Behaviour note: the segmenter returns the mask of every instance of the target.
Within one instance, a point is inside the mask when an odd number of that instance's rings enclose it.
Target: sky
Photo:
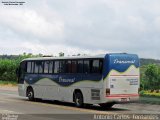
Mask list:
[[[1,0],[0,7],[0,54],[11,54],[9,55],[27,53],[53,55],[58,55],[59,52],[63,52],[67,55],[75,55],[79,53],[84,54],[93,55],[117,52],[133,53],[137,54],[142,58],[149,58],[160,59],[160,0],[16,0],[19,1],[25,1],[25,4],[16,6],[14,5],[3,5],[1,1],[8,1],[6,0]]]

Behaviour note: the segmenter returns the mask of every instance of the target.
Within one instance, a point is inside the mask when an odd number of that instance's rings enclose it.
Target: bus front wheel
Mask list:
[[[81,92],[76,92],[74,95],[74,100],[76,107],[83,107],[83,96]]]
[[[34,99],[34,92],[32,88],[29,88],[27,91],[27,96],[29,100],[29,101],[33,101]]]

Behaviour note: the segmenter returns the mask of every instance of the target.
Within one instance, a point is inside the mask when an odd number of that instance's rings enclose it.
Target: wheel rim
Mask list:
[[[80,100],[77,96],[76,101],[77,106],[80,106]]]
[[[34,94],[30,91],[28,95],[29,98],[32,98],[33,95]]]
[[[82,105],[82,100],[81,96],[77,95],[76,94],[76,97],[75,102],[77,107],[78,105],[78,107]]]
[[[33,97],[33,93],[34,92],[30,91],[28,93],[28,98],[31,100]]]

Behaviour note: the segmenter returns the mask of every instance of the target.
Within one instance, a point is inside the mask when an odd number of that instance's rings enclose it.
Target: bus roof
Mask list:
[[[70,59],[80,59],[87,58],[85,59],[89,58],[88,59],[92,58],[90,59],[95,58],[106,58],[104,57],[108,54],[98,54],[100,55],[90,56],[75,56],[61,57],[41,57],[29,58],[22,60],[24,61],[37,60],[60,60],[63,59],[61,60]],[[110,53],[107,55],[116,55],[125,54],[127,53]],[[128,54],[131,55],[136,55],[134,54]]]
[[[39,57],[35,58],[37,57],[33,58],[29,58],[22,60],[24,61],[37,60],[52,60],[56,59],[54,60],[59,59],[80,59],[87,58],[85,59],[90,58],[104,58],[105,54],[101,55],[91,56],[75,56],[61,57]]]

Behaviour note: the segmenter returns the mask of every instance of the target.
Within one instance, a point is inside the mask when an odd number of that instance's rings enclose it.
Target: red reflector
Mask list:
[[[106,89],[106,95],[110,95],[110,89]]]

